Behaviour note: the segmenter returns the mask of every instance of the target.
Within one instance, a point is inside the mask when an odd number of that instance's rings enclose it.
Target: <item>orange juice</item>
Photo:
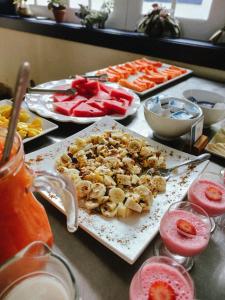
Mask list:
[[[32,181],[33,177],[31,173],[24,164],[24,156],[23,145],[18,135],[16,135],[14,140],[13,151],[12,149],[10,160],[0,167],[0,264],[9,258],[13,256],[24,247],[33,241],[38,240],[45,242],[50,246],[53,244],[53,236],[44,207],[36,200],[31,191]],[[6,131],[0,128],[0,158],[1,158],[4,145]]]

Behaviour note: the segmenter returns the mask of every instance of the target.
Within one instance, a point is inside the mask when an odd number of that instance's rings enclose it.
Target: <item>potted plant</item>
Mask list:
[[[52,10],[53,13],[56,21],[58,23],[63,22],[66,9],[66,6],[64,0],[48,0],[48,9]]]
[[[21,16],[22,17],[31,17],[33,16],[29,6],[27,3],[27,0],[14,0],[13,3],[16,7],[16,10],[17,14]]]
[[[179,25],[177,21],[170,13],[167,9],[163,7],[156,3],[155,2],[152,6],[152,11],[143,17],[143,18],[138,25],[137,30],[138,32],[142,32],[148,34],[149,36],[156,37],[171,37],[176,38],[180,37],[181,33],[181,30]]]

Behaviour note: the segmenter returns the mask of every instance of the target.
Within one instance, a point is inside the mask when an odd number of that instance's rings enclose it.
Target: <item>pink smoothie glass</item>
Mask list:
[[[194,285],[192,280],[190,276],[183,266],[179,264],[171,258],[163,256],[155,256],[145,261],[141,267],[134,276],[132,280],[130,285],[129,296],[129,300],[143,300],[156,299],[163,300],[167,299],[168,293],[172,296],[170,299],[183,300],[194,300]],[[157,295],[159,297],[153,297]]]
[[[212,232],[215,228],[215,221],[220,226],[223,218],[214,218],[216,217],[224,215],[225,211],[225,185],[224,178],[219,174],[211,172],[204,172],[192,183],[188,191],[188,199],[189,201],[198,205],[202,207],[208,214],[211,218],[213,226],[212,227]]]
[[[185,267],[188,271],[192,268],[194,263],[193,256],[200,254],[207,246],[210,238],[211,224],[209,216],[200,206],[186,201],[180,201],[172,204],[165,213],[160,223],[160,231],[161,241],[160,239],[156,241],[154,249],[156,255],[160,256],[162,255],[170,257]]]

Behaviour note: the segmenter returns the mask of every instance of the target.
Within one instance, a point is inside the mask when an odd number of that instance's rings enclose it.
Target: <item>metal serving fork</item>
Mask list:
[[[197,158],[191,159],[183,162],[179,164],[172,167],[166,169],[160,168],[156,170],[152,169],[149,169],[146,173],[146,174],[151,175],[159,175],[163,177],[167,180],[170,178],[172,171],[173,171],[178,168],[182,166],[191,165],[189,164],[196,165],[200,163],[205,161],[206,160],[210,159],[211,155],[207,153],[205,154],[199,155]]]

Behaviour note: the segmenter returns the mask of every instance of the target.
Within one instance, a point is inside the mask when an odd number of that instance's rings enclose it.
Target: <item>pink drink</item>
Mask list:
[[[186,277],[181,272],[175,267],[171,265],[165,263],[159,262],[154,262],[148,262],[136,273],[131,282],[129,296],[130,300],[145,300],[149,299],[149,290],[152,285],[157,281],[161,281],[165,282],[170,285],[173,290],[177,300],[194,300],[194,289],[192,281],[188,274]],[[172,261],[171,259],[168,260]]]
[[[166,212],[161,221],[160,226],[160,234],[163,241],[165,245],[171,252],[184,256],[193,256],[198,254],[202,252],[207,246],[209,241],[210,235],[210,225],[206,223],[197,215],[191,212],[183,210],[176,209],[171,211]],[[181,219],[189,222],[193,226],[194,226],[196,231],[196,235],[191,236],[186,236],[177,231],[177,221]]]
[[[200,206],[207,212],[209,216],[217,216],[222,215],[225,211],[225,187],[224,187],[220,184],[210,180],[204,179],[199,179],[193,183],[189,189],[188,193],[188,197],[189,201],[196,204]],[[210,187],[214,187],[220,191],[221,193],[221,199],[217,201],[210,200],[206,195],[206,189]]]

